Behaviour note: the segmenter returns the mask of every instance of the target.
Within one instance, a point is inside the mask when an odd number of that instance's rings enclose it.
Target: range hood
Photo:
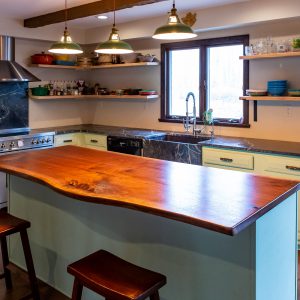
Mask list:
[[[0,82],[7,82],[30,81],[41,81],[39,79],[20,65],[15,61],[15,40],[13,37],[5,36],[0,36]]]

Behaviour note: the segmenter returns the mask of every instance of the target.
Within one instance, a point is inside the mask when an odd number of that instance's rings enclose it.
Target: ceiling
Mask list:
[[[1,0],[1,8],[0,17],[3,16],[10,18],[22,20],[29,18],[64,9],[64,0],[38,0],[40,1],[32,0],[26,0],[26,5],[24,5],[24,0]],[[117,11],[116,16],[117,25],[118,24],[136,20],[166,15],[172,5],[172,0],[157,3],[145,5]],[[176,6],[181,16],[183,12],[193,11],[214,6],[220,6],[235,3],[248,1],[250,0],[176,0]],[[112,13],[105,14],[109,17],[107,20],[98,20],[95,16],[83,18],[71,21],[68,22],[69,26],[76,28],[86,29],[110,25],[112,22]],[[68,8],[93,2],[95,2],[90,0],[68,0]]]

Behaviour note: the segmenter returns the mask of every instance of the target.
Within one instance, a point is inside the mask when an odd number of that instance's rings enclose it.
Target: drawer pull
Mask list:
[[[220,160],[225,162],[229,162],[229,163],[233,162],[233,159],[220,157]]]
[[[67,140],[63,140],[63,143],[69,143],[73,141],[74,140],[71,139]]]
[[[300,171],[300,167],[290,166],[288,166],[287,164],[286,169],[296,171]]]
[[[92,139],[89,141],[92,143],[98,143],[98,140]]]

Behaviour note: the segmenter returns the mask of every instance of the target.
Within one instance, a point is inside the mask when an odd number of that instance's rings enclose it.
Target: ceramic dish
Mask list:
[[[141,90],[139,93],[139,95],[146,95],[144,96],[149,95],[155,95],[156,93],[156,91],[152,90]]]
[[[259,90],[250,89],[246,90],[246,95],[251,96],[266,96],[267,94],[267,90]]]
[[[73,61],[58,60],[54,60],[56,61],[53,61],[53,64],[59,65],[74,66],[75,66],[76,63]]]
[[[288,91],[288,95],[291,96],[295,96],[300,97],[300,89],[289,89]]]

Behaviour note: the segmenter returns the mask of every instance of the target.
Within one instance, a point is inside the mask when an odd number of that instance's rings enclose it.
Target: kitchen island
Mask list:
[[[101,248],[112,252],[127,260],[166,275],[168,279],[167,285],[161,289],[162,300],[213,300],[266,300],[296,300],[297,230],[297,182],[256,176],[239,172],[202,167],[71,146],[21,153],[0,157],[0,170],[10,174],[9,187],[9,212],[32,222],[32,227],[29,232],[34,260],[38,277],[65,293],[70,294],[73,278],[66,273],[66,266],[71,262]],[[10,251],[12,261],[19,265],[25,266],[17,239],[12,239]],[[100,299],[93,294],[85,291],[84,299]]]

